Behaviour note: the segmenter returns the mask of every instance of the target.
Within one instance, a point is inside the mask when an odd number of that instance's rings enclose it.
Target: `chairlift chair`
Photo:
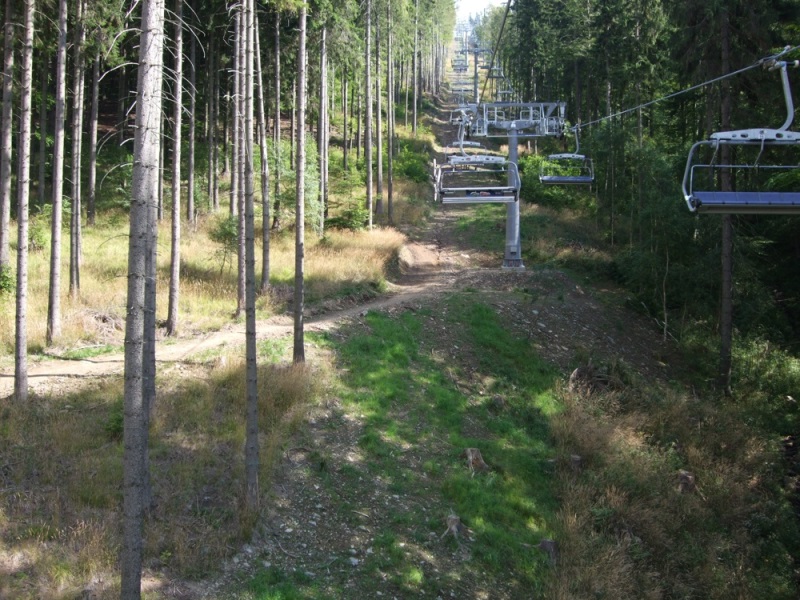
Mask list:
[[[434,182],[437,200],[445,204],[510,203],[517,202],[519,198],[520,180],[517,165],[499,156],[481,155],[483,156],[450,156],[447,164],[434,164]]]
[[[577,126],[574,130],[576,144],[576,150],[572,153],[561,153],[549,155],[540,165],[540,183],[548,185],[588,185],[594,183],[594,170],[591,158],[579,153],[579,140]]]
[[[787,157],[787,149],[800,146],[800,133],[789,130],[793,120],[794,110],[787,70],[788,66],[798,66],[798,60],[791,63],[773,60],[766,64],[770,70],[780,70],[788,117],[779,129],[760,128],[711,133],[709,139],[695,143],[689,151],[682,184],[683,195],[690,212],[718,214],[800,214],[800,191],[777,191],[769,189],[771,181],[776,179],[776,175],[796,171],[800,166],[797,161],[797,154]],[[716,161],[719,150],[724,145],[739,150],[737,158],[725,164]],[[722,173],[727,174],[741,189],[734,191],[719,190]],[[711,158],[703,162],[699,157],[703,152],[711,152]],[[762,162],[766,158],[771,162]],[[780,155],[781,161],[775,160]]]

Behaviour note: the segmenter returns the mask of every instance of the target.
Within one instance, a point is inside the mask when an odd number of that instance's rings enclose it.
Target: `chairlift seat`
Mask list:
[[[480,142],[464,140],[465,141],[455,141],[446,147],[451,149],[464,147],[479,148],[483,147]]]
[[[491,189],[479,188],[474,189],[452,190],[445,190],[441,192],[441,202],[444,204],[468,204],[491,203],[502,203],[509,204],[517,201],[517,195],[514,188],[493,188]]]
[[[784,144],[797,144],[800,140],[800,133],[792,131],[779,129],[757,128],[712,133],[708,138],[724,143],[739,145],[758,145],[764,143],[769,145]]]
[[[552,163],[551,168],[549,172],[544,162],[541,167],[539,179],[541,184],[556,185],[591,185],[594,181],[594,172],[591,159],[588,159],[585,155],[577,153],[559,153],[548,155],[547,160]],[[567,172],[559,172],[558,164],[566,168]]]
[[[452,155],[447,157],[448,163],[452,165],[502,165],[507,162],[505,158],[501,156],[489,155]]]
[[[731,192],[715,191],[694,191],[688,200],[698,213],[719,214],[800,214],[800,192],[735,191]]]
[[[540,182],[544,184],[563,185],[575,184],[576,185],[588,185],[594,182],[594,175],[540,175]]]

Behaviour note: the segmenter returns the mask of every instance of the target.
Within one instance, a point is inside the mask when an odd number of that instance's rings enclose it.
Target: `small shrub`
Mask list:
[[[396,168],[399,175],[417,183],[423,183],[428,181],[429,175],[426,155],[422,153],[413,151],[408,148],[403,148],[398,156],[396,160]]]
[[[209,228],[209,236],[211,240],[221,246],[217,253],[221,256],[221,273],[224,268],[226,261],[231,257],[237,253],[238,235],[238,225],[237,218],[232,215],[220,218]]]
[[[121,440],[123,435],[124,415],[123,398],[118,398],[111,407],[104,425],[104,430],[108,438],[113,441],[117,441]]]
[[[365,206],[358,202],[351,202],[338,216],[330,218],[326,220],[326,227],[355,231],[363,230],[366,226],[369,214]]]
[[[13,269],[8,265],[0,266],[0,295],[4,295],[13,293],[15,288],[15,279]]]
[[[28,238],[29,242],[28,247],[28,251],[32,253],[42,251],[48,247],[49,238],[48,221],[44,216],[40,215],[31,219],[29,223]]]

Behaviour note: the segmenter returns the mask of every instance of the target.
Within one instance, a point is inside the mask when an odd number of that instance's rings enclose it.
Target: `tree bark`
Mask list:
[[[296,169],[296,225],[294,300],[294,331],[293,362],[296,364],[305,362],[304,347],[304,215],[305,191],[305,151],[306,69],[305,57],[306,51],[306,30],[307,6],[304,1],[300,9],[298,63],[298,87],[300,91],[297,106],[296,131],[297,144]]]
[[[76,9],[74,48],[74,78],[72,136],[72,158],[71,162],[72,184],[70,237],[70,268],[69,291],[70,295],[73,299],[77,298],[80,290],[80,269],[82,240],[81,221],[82,203],[81,193],[81,168],[84,93],[84,54],[83,49],[85,38],[85,31],[83,21],[84,0],[77,0]]]
[[[327,123],[328,101],[327,78],[327,29],[323,26],[321,33],[320,50],[320,81],[318,127],[318,143],[319,187],[320,217],[319,228],[320,236],[324,235],[326,189],[325,167],[327,143]]]
[[[375,79],[376,95],[376,147],[377,169],[377,187],[376,214],[384,214],[383,197],[383,169],[382,150],[383,146],[382,135],[381,77],[380,54],[380,20],[379,11],[376,10],[375,27],[375,67],[376,75]]]
[[[49,92],[49,58],[47,55],[43,57],[43,63],[40,76],[40,96],[39,119],[39,133],[40,137],[39,142],[38,179],[38,202],[40,206],[44,206],[46,202],[46,180],[47,146],[48,106],[50,97]]]
[[[18,228],[15,339],[15,374],[14,397],[19,402],[26,402],[28,398],[27,335],[28,248],[28,212],[30,181],[32,91],[33,51],[35,0],[27,0],[25,4],[21,70],[20,77],[20,113],[17,186],[17,214]]]
[[[365,65],[365,149],[366,191],[366,208],[368,212],[368,228],[372,230],[373,224],[373,161],[372,130],[372,112],[373,108],[372,97],[371,62],[371,33],[372,11],[372,0],[366,0],[366,14],[365,18],[366,26]]]
[[[245,45],[244,84],[244,190],[245,200],[244,204],[246,248],[246,306],[245,310],[246,326],[246,385],[247,401],[245,467],[246,473],[246,497],[245,504],[250,514],[255,514],[259,505],[259,444],[256,336],[254,223],[254,171],[253,150],[254,146],[253,133],[253,91],[254,47],[255,29],[253,0],[245,0],[245,11],[244,28],[246,36]]]
[[[275,129],[274,133],[275,137],[274,146],[275,161],[274,188],[273,218],[272,229],[278,230],[281,226],[280,215],[280,196],[281,154],[281,72],[280,65],[281,61],[280,48],[280,12],[276,11],[274,29],[275,35],[275,77],[274,81],[275,91]]]
[[[196,100],[196,62],[197,58],[196,51],[196,35],[190,35],[189,80],[189,104],[188,145],[187,149],[188,153],[187,194],[186,216],[189,224],[196,224],[195,192],[195,153],[196,131],[196,109],[197,105]],[[193,14],[195,14],[194,7],[194,0],[191,4]]]
[[[15,0],[6,0],[5,7],[4,40],[3,94],[2,115],[0,125],[0,274],[5,270],[10,269],[10,217],[11,195],[12,145],[13,113],[14,32],[14,25],[12,12]]]
[[[51,345],[61,334],[60,292],[61,282],[61,246],[63,179],[65,134],[66,90],[67,15],[67,0],[60,0],[59,5],[58,30],[58,42],[56,58],[56,79],[55,118],[53,156],[52,211],[51,222],[51,247],[49,281],[48,316],[46,335],[46,345]]]
[[[89,129],[89,168],[88,187],[87,210],[87,225],[92,227],[95,223],[96,211],[96,186],[97,164],[98,125],[99,109],[99,88],[100,66],[100,52],[97,50],[93,61],[92,76],[92,90],[91,107]]]
[[[387,0],[387,5],[387,139],[388,147],[387,158],[388,162],[387,167],[387,197],[388,221],[389,225],[393,225],[393,153],[394,121],[395,117],[394,110],[394,85],[393,52],[392,9],[391,0]]]
[[[134,146],[128,263],[128,284],[126,309],[123,459],[124,474],[123,487],[123,536],[121,556],[121,599],[126,600],[141,598],[142,541],[147,481],[147,473],[145,455],[148,437],[144,388],[145,313],[146,265],[150,242],[148,221],[158,199],[159,159],[161,127],[160,118],[162,97],[164,31],[164,0],[143,0],[142,10],[135,139]]]
[[[348,125],[349,122],[347,101],[348,97],[348,71],[343,68],[342,79],[342,103],[343,113],[342,117],[343,123],[343,143],[342,147],[343,153],[343,169],[346,174],[348,171]]]
[[[175,0],[175,13],[176,17],[174,38],[175,58],[173,96],[174,107],[173,118],[173,149],[172,153],[171,210],[171,236],[170,279],[168,295],[168,308],[166,328],[167,335],[172,336],[177,334],[178,326],[178,313],[180,280],[181,206],[181,154],[183,95],[183,0]]]
[[[258,129],[260,153],[261,198],[262,206],[262,266],[260,292],[265,294],[269,288],[270,266],[270,188],[268,154],[267,137],[267,119],[263,86],[260,36],[258,24],[257,13],[254,12],[254,23],[253,32],[254,38],[255,68],[257,76],[258,96]]]
[[[241,128],[241,116],[239,109],[241,103],[240,90],[242,74],[241,69],[241,57],[240,38],[241,32],[239,18],[242,14],[238,13],[236,17],[236,31],[234,43],[233,72],[233,86],[229,97],[228,106],[230,128],[232,132],[232,149],[226,153],[226,169],[230,174],[230,180],[229,211],[230,215],[238,215],[240,173],[239,172],[239,155]],[[228,157],[233,156],[232,165],[228,165]],[[240,304],[237,308],[237,316],[243,308]]]
[[[413,84],[413,108],[412,132],[415,138],[417,134],[417,117],[419,97],[419,73],[420,69],[419,64],[419,0],[415,0],[414,35],[413,58],[412,74]]]
[[[236,91],[235,114],[238,131],[238,140],[234,148],[235,152],[233,170],[236,174],[239,183],[236,200],[237,209],[238,239],[237,265],[238,269],[237,286],[237,308],[235,313],[237,318],[245,311],[246,295],[246,264],[245,216],[244,212],[245,196],[244,182],[246,157],[245,152],[245,98],[246,40],[247,36],[245,18],[245,11],[240,11],[239,26],[239,33],[237,45],[237,58],[238,86]]]

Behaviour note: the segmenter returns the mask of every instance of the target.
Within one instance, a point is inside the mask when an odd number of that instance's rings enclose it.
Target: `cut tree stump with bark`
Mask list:
[[[473,476],[476,471],[485,472],[490,470],[490,468],[486,463],[482,457],[480,450],[476,448],[468,448],[463,451],[460,457],[466,458],[467,464]]]
[[[470,534],[471,530],[462,523],[460,517],[451,512],[446,519],[447,528],[440,538],[441,540],[449,534],[451,534],[458,542],[459,538],[459,534]]]

